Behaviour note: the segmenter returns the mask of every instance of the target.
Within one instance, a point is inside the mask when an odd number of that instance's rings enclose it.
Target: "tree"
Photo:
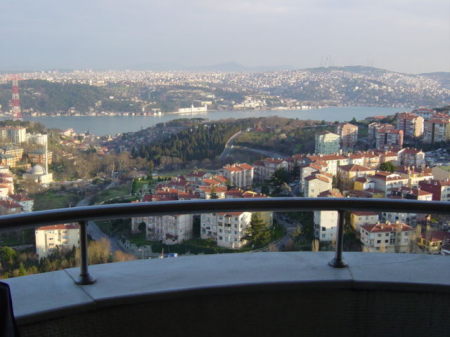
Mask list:
[[[219,196],[218,196],[215,188],[214,185],[211,189],[210,195],[210,199],[219,199]]]
[[[391,173],[395,171],[396,167],[395,166],[392,162],[385,162],[380,165],[380,170],[387,171],[387,172],[391,172]]]
[[[271,237],[271,233],[270,229],[265,222],[261,219],[259,215],[253,212],[250,225],[246,232],[246,234],[243,239],[249,241],[253,247],[261,247],[265,245],[270,241]]]

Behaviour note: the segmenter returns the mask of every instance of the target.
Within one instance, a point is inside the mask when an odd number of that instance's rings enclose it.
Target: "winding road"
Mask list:
[[[241,134],[243,133],[243,131],[239,131],[231,136],[226,143],[223,151],[219,157],[222,160],[231,155],[229,154],[234,150],[246,151],[255,153],[260,154],[267,157],[278,158],[286,158],[289,156],[287,155],[271,151],[247,147],[245,146],[233,145],[233,141]]]

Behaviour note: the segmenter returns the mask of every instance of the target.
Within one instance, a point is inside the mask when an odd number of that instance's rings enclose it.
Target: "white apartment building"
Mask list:
[[[29,143],[33,143],[35,144],[44,146],[48,144],[48,135],[46,134],[39,134],[41,133],[35,134],[31,134],[27,133],[26,136],[28,144]]]
[[[334,242],[336,239],[336,231],[337,229],[339,216],[337,211],[314,211],[314,227],[315,237],[321,242]],[[344,196],[336,189],[331,190],[320,193],[318,197],[335,197],[340,198]]]
[[[6,126],[4,127],[0,127],[0,139],[3,141],[8,141],[15,144],[19,144],[27,141],[26,132],[26,128],[22,127],[14,126]]]
[[[336,239],[336,233],[338,222],[338,211],[314,211],[314,227],[315,237],[321,242],[334,242]]]
[[[75,247],[79,247],[79,226],[75,224],[59,224],[57,225],[52,225],[48,226],[40,227],[35,230],[35,234],[36,252],[40,259],[46,257],[56,250],[59,249],[65,250],[69,250]]]
[[[248,164],[244,163],[240,164],[227,165],[223,167],[223,173],[224,177],[228,180],[231,185],[241,188],[248,188],[252,186],[253,182],[254,172],[254,168]]]
[[[337,134],[331,132],[325,131],[323,132],[317,133],[315,136],[315,153],[318,154],[329,154],[338,153],[340,150],[340,136]]]
[[[375,212],[365,211],[353,211],[351,214],[351,224],[354,229],[358,232],[360,231],[360,227],[363,225],[371,224],[376,223],[379,221],[379,214]]]
[[[420,168],[425,167],[426,163],[425,158],[425,153],[421,150],[420,150],[413,148],[403,148],[398,152],[398,156],[397,163],[400,166],[412,166]]]
[[[201,214],[201,239],[212,239],[216,241],[218,246],[233,249],[239,249],[245,245],[248,241],[243,240],[248,228],[250,227],[252,214],[251,212],[228,212],[224,213],[217,213]]]
[[[381,171],[369,178],[375,182],[375,189],[379,191],[384,193],[385,196],[389,195],[393,189],[400,188],[404,186],[408,186],[409,179],[400,175],[396,173],[391,173]]]
[[[289,165],[287,161],[283,159],[279,158],[268,158],[254,163],[254,179],[258,181],[262,181],[270,179],[277,170],[280,169],[288,170]]]
[[[182,243],[182,242],[193,238],[193,215],[189,214],[184,214],[182,215],[167,215],[159,216],[137,217],[132,219],[132,228],[137,229],[141,223],[145,223],[146,236],[147,240],[156,241],[160,241],[165,244],[169,245]]]
[[[410,226],[404,223],[399,222],[397,223],[391,223],[388,222],[384,223],[379,223],[360,226],[360,239],[363,246],[363,252],[386,252],[407,253],[411,251],[411,244],[415,238],[415,230]]]
[[[311,198],[318,197],[320,193],[331,190],[332,188],[332,178],[328,176],[323,174],[317,173],[305,178],[304,196]]]
[[[337,154],[331,154],[325,155],[319,154],[321,155],[316,155],[308,156],[307,158],[311,161],[317,163],[321,163],[325,164],[325,167],[321,169],[323,171],[330,174],[334,176],[337,174],[337,169],[339,166],[346,165],[350,164],[351,160],[349,157]]]

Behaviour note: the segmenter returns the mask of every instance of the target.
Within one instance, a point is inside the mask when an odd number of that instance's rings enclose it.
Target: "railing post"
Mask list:
[[[87,233],[86,228],[88,223],[85,221],[79,221],[80,231],[80,276],[76,283],[80,285],[89,285],[95,283],[95,279],[89,274],[88,269],[88,256]]]
[[[339,210],[338,218],[338,223],[336,241],[336,253],[335,258],[331,261],[328,264],[334,268],[343,268],[347,267],[347,265],[343,260],[342,256],[343,250],[343,241],[344,229],[345,215],[345,211],[341,210]]]

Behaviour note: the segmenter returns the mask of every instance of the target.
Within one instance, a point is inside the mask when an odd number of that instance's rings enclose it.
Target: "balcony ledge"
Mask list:
[[[344,259],[349,264],[349,268],[335,269],[326,264],[334,257],[332,253],[291,252],[287,253],[256,253],[189,256],[157,260],[143,260],[90,266],[90,271],[97,281],[94,285],[78,286],[73,282],[78,277],[79,269],[75,268],[48,273],[20,277],[6,280],[11,287],[14,309],[19,325],[37,322],[118,305],[140,303],[183,296],[203,294],[218,294],[267,290],[282,290],[307,288],[324,289],[377,289],[399,291],[439,292],[450,293],[450,270],[448,257],[410,254],[358,253],[344,253]]]

